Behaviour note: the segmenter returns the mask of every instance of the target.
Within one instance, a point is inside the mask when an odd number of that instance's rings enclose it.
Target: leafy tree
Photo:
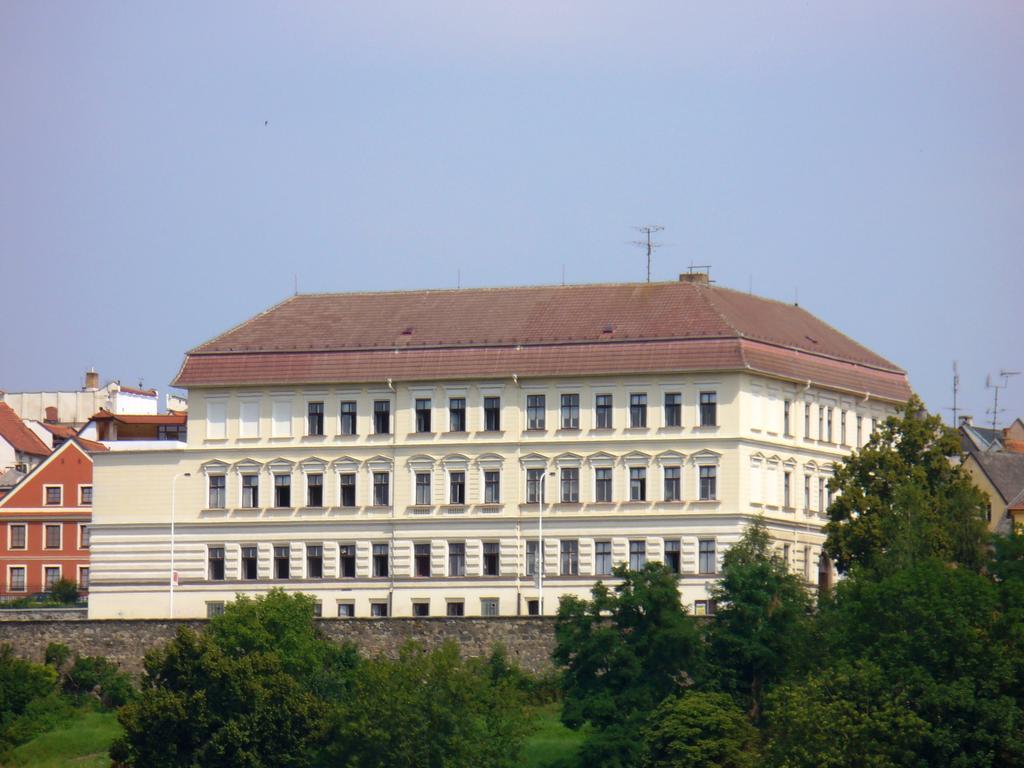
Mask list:
[[[118,665],[101,656],[80,656],[76,654],[74,662],[62,675],[62,689],[67,693],[78,697],[93,694],[104,707],[113,708],[120,707],[129,701],[133,694],[134,690],[131,678],[128,674],[120,671]]]
[[[66,579],[60,579],[53,583],[50,590],[50,595],[53,600],[62,604],[72,604],[77,602],[79,594],[79,589],[77,584],[73,581]]]
[[[808,592],[798,577],[789,573],[786,565],[773,550],[769,535],[762,521],[757,520],[747,528],[742,539],[730,548],[723,557],[722,579],[711,591],[719,605],[715,621],[709,629],[710,655],[723,690],[734,694],[748,706],[751,718],[756,720],[760,715],[765,688],[799,664],[808,648],[811,602]]]
[[[668,698],[653,713],[645,733],[646,752],[643,763],[644,768],[752,768],[760,764],[757,755],[758,732],[731,697],[723,693],[690,691],[682,695]]]
[[[486,660],[460,658],[458,647],[450,643],[430,652],[411,642],[402,648],[397,660],[380,658],[364,662],[349,694],[339,702],[331,717],[325,763],[360,768],[386,768],[399,765],[410,768],[493,766],[497,768],[519,765],[519,753],[528,724],[522,697],[508,674],[493,678],[491,664]]]
[[[592,590],[592,600],[586,601],[570,596],[561,600],[556,625],[555,661],[565,668],[563,679],[564,703],[562,719],[571,729],[589,723],[593,728],[582,747],[581,762],[596,762],[609,767],[636,765],[643,751],[641,733],[647,717],[667,696],[680,691],[701,668],[702,644],[696,621],[686,613],[679,599],[676,575],[659,563],[647,563],[641,571],[630,571],[622,564],[613,573],[622,580],[612,591],[600,581]]]
[[[960,454],[960,443],[956,431],[943,425],[941,418],[925,413],[923,403],[915,395],[897,416],[888,418],[866,446],[837,467],[829,487],[839,494],[828,509],[826,550],[842,573],[856,567],[888,572],[930,556],[980,569],[984,559],[986,501],[963,468],[950,460]]]

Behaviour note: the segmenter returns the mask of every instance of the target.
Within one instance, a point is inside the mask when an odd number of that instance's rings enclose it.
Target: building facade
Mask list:
[[[25,476],[0,502],[0,599],[16,599],[48,591],[57,580],[66,579],[77,583],[83,593],[89,586],[89,526],[92,504],[92,455],[70,438]]]
[[[176,384],[189,389],[189,426],[185,447],[97,454],[90,617],[190,617],[214,614],[237,593],[259,594],[275,586],[313,594],[325,616],[496,615],[553,614],[562,594],[584,595],[618,563],[665,562],[680,574],[681,599],[696,613],[712,610],[709,591],[725,552],[755,517],[763,516],[783,558],[810,583],[831,577],[831,565],[820,555],[831,467],[867,440],[876,424],[910,395],[904,372],[798,308],[684,279],[677,283],[634,284],[297,296],[188,353]]]

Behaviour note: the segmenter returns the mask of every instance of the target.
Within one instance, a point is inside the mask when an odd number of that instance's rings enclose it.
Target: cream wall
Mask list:
[[[817,502],[817,483],[852,446],[839,444],[838,413],[848,411],[848,443],[853,443],[855,414],[864,416],[863,440],[871,420],[891,412],[891,404],[857,401],[798,385],[739,373],[708,375],[410,384],[397,382],[348,387],[191,390],[188,444],[183,450],[96,455],[90,611],[94,618],[168,616],[170,496],[174,475],[191,474],[176,481],[175,521],[176,617],[206,615],[207,602],[229,600],[236,591],[261,592],[277,585],[314,594],[322,601],[324,615],[335,615],[338,601],[354,602],[356,615],[369,615],[370,602],[389,601],[391,615],[410,615],[413,600],[430,599],[432,615],[444,615],[446,601],[464,599],[466,615],[480,615],[480,598],[498,598],[501,615],[526,613],[526,601],[539,597],[534,579],[525,575],[526,541],[537,538],[538,505],[525,503],[526,468],[579,468],[580,503],[558,503],[558,477],[548,478],[545,518],[545,613],[555,613],[559,594],[587,595],[594,581],[594,541],[610,539],[615,562],[628,559],[629,541],[645,541],[648,560],[661,560],[664,539],[682,541],[681,595],[687,605],[707,598],[711,578],[697,573],[698,540],[715,540],[718,560],[756,514],[763,514],[781,551],[788,543],[792,570],[816,579],[824,518]],[[579,577],[558,576],[560,539],[579,541]],[[580,395],[580,429],[560,429],[559,399],[564,392]],[[393,435],[371,435],[373,400],[392,402]],[[241,472],[259,475],[261,509],[240,509]],[[525,430],[527,396],[546,395],[546,430]],[[387,579],[369,576],[371,544],[388,543],[392,566]],[[613,503],[595,504],[594,470],[602,465],[613,469]],[[501,576],[481,576],[481,550],[484,541],[501,544]],[[608,392],[614,396],[613,429],[595,429],[594,397]],[[323,472],[324,508],[304,507],[305,479],[308,472]],[[466,398],[467,433],[448,434],[448,398]],[[372,507],[372,471],[390,471],[391,506]],[[275,473],[291,475],[292,508],[270,509]],[[324,579],[304,580],[305,545],[323,545]],[[699,467],[704,463],[717,468],[717,499],[705,502],[698,499]],[[466,577],[446,576],[448,542],[466,543]],[[501,396],[501,432],[483,432],[483,397]],[[629,502],[629,466],[647,467],[647,502]],[[432,577],[412,577],[413,544],[431,543]],[[453,509],[446,498],[450,471],[466,471],[466,504]],[[338,544],[357,546],[357,578],[337,577]],[[240,547],[259,548],[259,580],[239,580]],[[666,392],[682,393],[682,427],[665,427],[662,404]],[[483,506],[483,469],[501,471],[501,504]],[[290,546],[291,580],[271,579],[273,545]],[[699,392],[717,393],[718,426],[699,427]],[[258,404],[259,436],[240,437],[239,416],[242,402]],[[206,509],[210,474],[226,475],[226,509]],[[357,436],[339,436],[339,402],[357,401]],[[682,501],[662,501],[664,467],[681,468]],[[207,547],[225,547],[226,581],[207,580]],[[415,434],[414,400],[431,398],[433,434]],[[629,395],[647,393],[647,428],[629,427]],[[340,508],[339,472],[356,472],[356,508]],[[324,436],[306,436],[307,403],[324,402]],[[432,506],[415,507],[415,470],[431,473]],[[833,407],[834,443],[820,440],[816,432],[818,406]],[[288,404],[290,436],[273,436],[274,402]],[[220,405],[226,413],[225,437],[210,437],[206,416]],[[781,477],[788,469],[793,479],[791,505],[782,504]],[[782,434],[782,401],[792,401],[791,436]],[[811,510],[803,508],[803,475],[814,478]],[[804,435],[803,402],[812,405],[812,436]]]

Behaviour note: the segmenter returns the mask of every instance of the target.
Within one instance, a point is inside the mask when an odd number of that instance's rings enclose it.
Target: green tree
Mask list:
[[[76,602],[79,595],[79,589],[77,584],[73,581],[66,579],[61,579],[53,583],[50,589],[50,595],[53,600],[62,604],[72,604]]]
[[[395,765],[410,768],[494,766],[500,768],[518,765],[521,745],[529,726],[522,694],[505,674],[494,680],[490,663],[481,659],[461,659],[457,645],[450,643],[429,652],[416,643],[405,644],[397,659],[374,659],[364,662],[349,694],[333,709],[324,764],[366,768],[388,768]]]
[[[943,425],[939,417],[927,414],[921,401],[915,395],[897,416],[888,418],[865,447],[837,466],[829,488],[838,494],[828,510],[826,550],[842,573],[856,567],[889,572],[930,556],[980,569],[984,561],[986,501],[962,467],[950,460],[961,453],[957,432]]]
[[[758,731],[729,695],[722,693],[689,691],[684,694],[668,698],[654,711],[645,732],[646,753],[642,765],[646,768],[752,768],[760,764],[757,753]]]
[[[570,596],[561,600],[556,625],[556,647],[552,656],[564,669],[563,681],[564,703],[562,719],[570,728],[592,725],[581,752],[581,762],[595,762],[608,767],[636,765],[643,753],[642,730],[648,715],[669,695],[679,692],[701,668],[703,647],[697,622],[687,614],[679,599],[676,575],[659,563],[647,563],[641,571],[630,571],[622,564],[613,571],[621,581],[612,591],[600,581],[592,590],[592,600],[586,601]]]
[[[769,535],[762,521],[758,520],[747,527],[741,540],[731,547],[723,557],[722,578],[711,592],[718,603],[716,619],[709,629],[710,658],[722,689],[735,695],[749,708],[750,717],[756,721],[760,715],[765,687],[779,680],[805,659],[809,644],[811,600],[807,590],[798,577],[788,572],[787,566],[773,550]]]

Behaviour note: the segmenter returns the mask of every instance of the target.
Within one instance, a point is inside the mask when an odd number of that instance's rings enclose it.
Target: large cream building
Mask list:
[[[90,617],[200,617],[216,613],[238,593],[261,594],[276,586],[315,595],[324,616],[505,615],[556,612],[561,594],[584,595],[619,562],[665,561],[680,573],[681,599],[696,613],[711,610],[708,593],[726,551],[753,518],[763,515],[782,555],[811,584],[832,574],[820,551],[831,467],[867,440],[875,424],[911,394],[903,371],[797,307],[707,285],[700,276],[685,275],[677,282],[295,296],[187,353],[176,383],[189,389],[189,427],[186,447],[96,454]]]

